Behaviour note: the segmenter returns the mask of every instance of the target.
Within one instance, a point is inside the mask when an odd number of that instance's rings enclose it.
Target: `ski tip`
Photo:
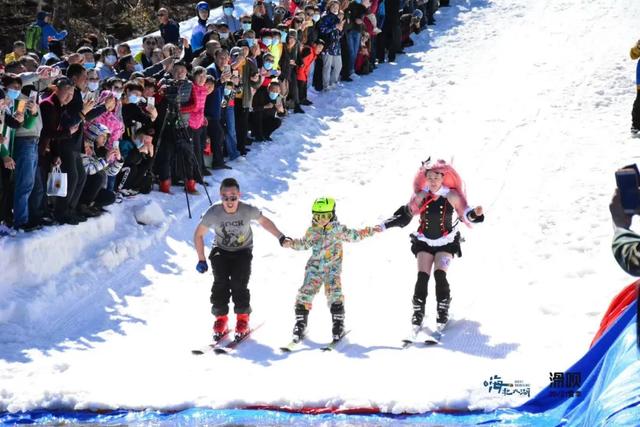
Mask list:
[[[191,350],[191,353],[194,355],[202,355],[205,353],[201,350]]]
[[[222,348],[216,348],[215,350],[214,348],[214,353],[217,354],[227,354],[227,350]]]
[[[280,347],[280,351],[284,353],[291,353],[291,349],[287,347]]]

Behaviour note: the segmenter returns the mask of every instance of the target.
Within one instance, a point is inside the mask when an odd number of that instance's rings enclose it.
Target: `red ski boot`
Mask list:
[[[237,314],[235,332],[235,338],[237,339],[242,337],[250,332],[249,321],[249,314],[242,313]]]
[[[228,318],[227,314],[222,316],[217,316],[213,326],[213,337],[214,341],[218,341],[224,337],[229,331],[227,324],[228,322]]]

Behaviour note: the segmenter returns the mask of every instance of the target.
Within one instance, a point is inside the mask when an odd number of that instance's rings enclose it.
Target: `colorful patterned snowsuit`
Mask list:
[[[325,285],[325,293],[329,306],[334,303],[343,303],[344,298],[342,293],[340,276],[342,268],[343,251],[342,242],[355,242],[373,235],[376,231],[371,227],[366,227],[360,230],[350,229],[336,221],[332,221],[323,228],[315,226],[310,227],[302,238],[293,240],[291,248],[297,250],[312,249],[312,254],[306,264],[304,281],[302,286],[299,290],[296,299],[296,304],[304,305],[307,310],[311,309],[313,299],[323,284]]]

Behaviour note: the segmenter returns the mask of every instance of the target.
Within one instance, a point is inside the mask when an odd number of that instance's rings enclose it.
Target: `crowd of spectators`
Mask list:
[[[199,194],[195,184],[207,185],[203,177],[231,167],[249,153],[250,145],[269,140],[288,114],[304,114],[303,107],[311,105],[308,91],[327,92],[359,75],[371,73],[381,62],[392,61],[412,43],[410,35],[434,23],[434,13],[445,0],[330,0],[326,2],[283,0],[278,4],[270,0],[255,0],[252,13],[238,16],[232,1],[222,3],[222,17],[212,20],[209,4],[203,0],[195,5],[197,22],[189,38],[181,37],[180,24],[172,20],[166,7],[158,10],[159,35],[143,36],[141,50],[133,53],[128,43],[102,47],[96,34],[88,34],[72,47],[66,44],[67,33],[51,26],[49,13],[39,11],[36,22],[26,30],[24,40],[15,41],[12,51],[0,58],[0,236],[36,230],[49,225],[79,223],[107,212],[104,207],[141,193],[150,193],[156,184],[160,192],[171,193],[175,184],[192,194]],[[66,196],[49,197],[48,178],[54,166],[66,174]]]

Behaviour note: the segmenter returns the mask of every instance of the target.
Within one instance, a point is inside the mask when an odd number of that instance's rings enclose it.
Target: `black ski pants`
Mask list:
[[[233,252],[224,250],[219,248],[213,248],[209,257],[211,263],[214,280],[211,292],[210,301],[212,305],[212,313],[216,316],[228,315],[229,310],[229,306],[230,297],[233,301],[235,313],[251,313],[250,300],[250,293],[248,288],[248,284],[251,272],[252,250],[248,249]]]
[[[224,162],[223,146],[224,142],[224,130],[220,122],[219,117],[218,119],[208,116],[207,117],[207,135],[211,141],[212,159],[212,166],[221,166]]]
[[[636,129],[640,130],[640,90],[637,90],[637,95],[634,102],[632,112],[632,127]]]

